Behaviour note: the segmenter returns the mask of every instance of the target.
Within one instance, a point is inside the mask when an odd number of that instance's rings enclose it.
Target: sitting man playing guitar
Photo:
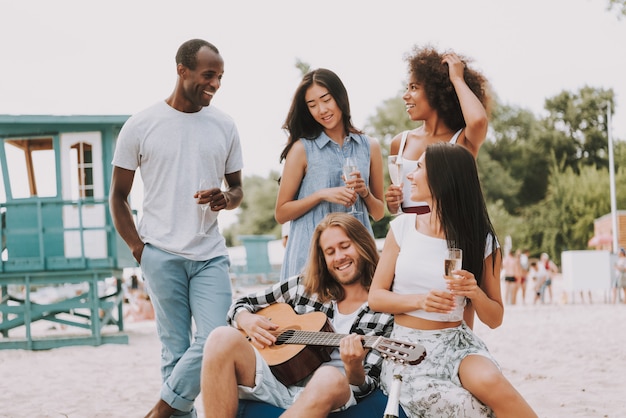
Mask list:
[[[367,344],[367,339],[382,340],[389,336],[393,322],[392,315],[371,311],[367,302],[369,288],[378,260],[378,254],[375,242],[363,225],[352,215],[345,213],[330,213],[318,225],[314,233],[308,262],[302,274],[276,284],[265,290],[240,298],[233,303],[228,314],[228,320],[232,327],[218,327],[210,334],[206,342],[202,370],[202,398],[205,411],[211,411],[211,416],[236,417],[239,399],[254,399],[288,410],[281,417],[326,417],[330,412],[346,409],[377,388],[383,357],[392,358],[397,351],[395,347],[386,352],[386,346],[394,341],[384,341],[380,346]],[[345,333],[334,343],[307,341],[306,320],[314,315],[323,315],[325,324],[317,325],[317,331],[329,331],[310,334],[338,336],[332,332]],[[295,318],[286,318],[284,306],[288,307],[294,317],[303,319],[301,324],[286,326],[293,329],[283,333],[279,330]],[[315,352],[309,352],[307,345],[340,347],[330,350],[317,347]],[[421,346],[417,345],[418,352],[412,363],[419,363],[424,354]],[[296,343],[287,342],[282,334],[289,338],[293,336],[304,339]],[[290,366],[287,357],[294,356],[290,349],[298,351]]]

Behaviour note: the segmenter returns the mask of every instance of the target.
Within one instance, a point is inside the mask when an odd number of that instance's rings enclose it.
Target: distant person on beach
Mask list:
[[[529,249],[518,250],[517,256],[519,260],[520,272],[521,275],[519,285],[519,289],[521,290],[522,302],[524,305],[526,301],[526,292],[528,280],[529,262]]]
[[[521,279],[519,260],[512,248],[507,253],[502,262],[502,269],[504,273],[505,289],[505,302],[512,305],[516,305],[516,295],[518,288],[518,283]]]
[[[617,303],[619,299],[619,294],[620,288],[623,293],[623,297],[622,302],[626,304],[626,251],[624,248],[620,248],[618,255],[618,259],[615,265],[615,280],[612,287],[612,303]]]
[[[401,155],[402,186],[390,185],[384,195],[389,213],[396,214],[403,212],[412,213],[425,213],[430,210],[424,202],[415,202],[410,199],[410,184],[405,177],[416,168],[417,161],[428,145],[437,142],[447,142],[460,144],[466,148],[476,157],[482,144],[486,138],[491,97],[489,93],[488,82],[482,73],[468,66],[468,59],[451,51],[441,52],[430,46],[421,47],[415,46],[406,59],[408,63],[408,78],[406,90],[402,98],[405,102],[407,114],[411,120],[423,122],[416,128],[396,135],[391,142],[389,155]]]
[[[540,273],[542,269],[543,270],[542,274],[545,276],[545,280],[543,280],[540,290],[540,294],[541,302],[544,303],[545,299],[546,291],[549,297],[549,301],[550,305],[553,301],[552,281],[555,275],[559,271],[557,266],[550,258],[548,254],[544,252],[540,256],[539,265]]]
[[[484,342],[472,331],[475,315],[491,329],[501,325],[504,314],[500,285],[501,253],[495,231],[490,221],[481,189],[474,157],[465,147],[438,141],[428,146],[417,162],[417,168],[407,176],[411,184],[411,200],[426,202],[431,209],[429,214],[403,214],[392,221],[374,277],[368,299],[371,309],[395,315],[392,339],[422,343],[428,354],[419,367],[384,362],[381,377],[381,386],[388,394],[394,374],[402,375],[401,404],[410,416],[429,417],[537,417],[530,406],[505,377]],[[453,247],[462,249],[462,268],[446,274],[444,268],[447,250]]]
[[[117,230],[139,263],[154,308],[158,334],[162,345],[161,356],[162,387],[159,400],[146,417],[197,417],[193,402],[200,392],[201,360],[205,339],[215,327],[226,324],[226,314],[232,300],[229,272],[230,263],[224,238],[220,233],[217,221],[219,210],[238,208],[243,196],[241,174],[243,163],[241,147],[236,125],[230,117],[210,104],[221,83],[224,72],[224,61],[217,48],[208,41],[193,39],[182,44],[176,54],[177,83],[170,97],[130,117],[120,131],[114,155],[110,200],[111,213]],[[143,215],[137,228],[127,200],[138,168],[144,184]]]
[[[143,292],[134,292],[129,300],[128,307],[124,314],[124,319],[133,322],[146,321],[155,319],[154,309],[148,294]]]
[[[534,259],[529,262],[529,269],[527,277],[528,279],[533,281],[533,295],[534,293],[533,304],[535,304],[541,300],[541,286],[542,286],[546,276],[545,273],[545,269],[540,269],[538,260]]]
[[[239,399],[257,400],[288,410],[289,417],[326,417],[331,411],[347,409],[376,389],[383,360],[377,351],[364,349],[361,336],[389,336],[393,320],[391,315],[374,312],[367,304],[368,290],[379,258],[375,242],[364,225],[348,213],[330,213],[318,224],[311,240],[309,260],[302,274],[294,276],[267,289],[242,297],[233,303],[228,313],[228,321],[233,327],[219,327],[211,333],[206,343],[202,373],[202,397],[205,411],[211,411],[211,416],[225,418],[236,416]],[[278,327],[270,318],[256,314],[259,310],[278,303],[289,304],[296,314],[324,312],[338,334],[347,334],[340,341],[340,347],[331,351],[330,362],[324,363],[310,375],[296,385],[285,385],[275,377],[259,350],[273,345],[277,340],[273,333]],[[371,411],[373,416],[382,416],[382,411]]]
[[[289,135],[288,141],[280,156],[280,161],[284,163],[275,209],[275,218],[280,224],[290,221],[290,232],[280,276],[281,282],[300,273],[306,262],[312,235],[316,226],[328,213],[349,211],[353,207],[359,213],[355,215],[373,237],[373,232],[370,219],[379,220],[384,216],[382,155],[379,143],[365,135],[352,124],[348,94],[342,81],[334,72],[322,68],[311,71],[304,76],[294,95],[284,126]],[[345,157],[352,157],[357,165],[350,179],[344,179],[342,169]]]

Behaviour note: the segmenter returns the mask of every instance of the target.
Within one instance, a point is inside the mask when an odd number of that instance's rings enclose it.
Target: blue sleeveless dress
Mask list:
[[[312,140],[306,139],[300,139],[305,148],[307,161],[307,169],[297,193],[296,199],[301,199],[320,189],[344,186],[345,184],[342,178],[342,166],[344,157],[352,157],[356,159],[358,169],[366,184],[369,184],[370,172],[370,141],[367,136],[351,133],[344,141],[342,148],[323,132],[320,136]],[[308,258],[313,232],[317,225],[329,212],[349,212],[351,209],[339,204],[323,201],[301,217],[292,220],[280,276],[280,280],[284,281],[294,275],[300,274]],[[362,213],[355,215],[366,227],[373,237],[373,233],[367,208],[362,199],[358,197],[354,208]]]

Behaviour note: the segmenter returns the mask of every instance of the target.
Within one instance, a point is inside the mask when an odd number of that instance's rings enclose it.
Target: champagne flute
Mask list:
[[[206,202],[208,203],[199,204],[201,211],[201,221],[200,228],[196,235],[199,236],[208,236],[208,235],[205,229],[205,222],[206,212],[208,208],[210,203]],[[198,188],[198,192],[210,189],[211,188],[210,183],[208,179],[201,179]]]
[[[392,185],[399,186],[402,182],[402,160],[400,156],[396,155],[389,155],[388,158],[388,169]]]
[[[453,276],[452,271],[456,270],[460,270],[462,267],[462,250],[458,248],[448,248],[446,251],[446,256],[444,260],[444,275],[451,277]]]
[[[351,178],[355,178],[357,176],[351,176],[351,173],[358,170],[355,159],[351,157],[346,157],[343,164],[342,171],[344,177],[346,181]],[[356,210],[353,204],[349,213],[354,215],[362,213]]]

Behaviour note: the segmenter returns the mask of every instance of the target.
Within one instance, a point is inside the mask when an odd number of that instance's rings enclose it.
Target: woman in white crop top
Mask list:
[[[445,142],[457,143],[465,147],[476,157],[487,133],[490,98],[487,79],[480,73],[466,66],[466,59],[452,52],[440,53],[428,45],[422,48],[414,47],[412,54],[407,57],[409,78],[406,91],[402,97],[405,103],[407,112],[411,120],[423,122],[418,128],[397,134],[391,142],[389,155],[400,155],[402,159],[402,171],[405,176],[415,169],[416,162],[430,143]],[[430,210],[424,202],[410,201],[410,184],[405,180],[402,187],[391,185],[385,194],[387,207],[391,214],[406,213],[425,213]]]
[[[381,376],[381,386],[387,391],[395,374],[402,375],[403,387],[400,402],[410,416],[498,417],[537,417],[534,411],[505,377],[484,343],[472,331],[474,315],[492,329],[502,324],[503,312],[500,285],[501,252],[483,198],[474,157],[466,148],[457,145],[440,142],[428,146],[417,162],[417,169],[407,176],[411,184],[411,200],[428,202],[431,212],[424,214],[405,214],[392,221],[372,283],[368,299],[370,307],[377,311],[394,314],[394,326],[391,337],[398,340],[417,341],[426,347],[426,359],[416,367],[385,362]],[[444,250],[453,246],[463,249],[462,269],[453,272],[453,277],[444,276]]]

